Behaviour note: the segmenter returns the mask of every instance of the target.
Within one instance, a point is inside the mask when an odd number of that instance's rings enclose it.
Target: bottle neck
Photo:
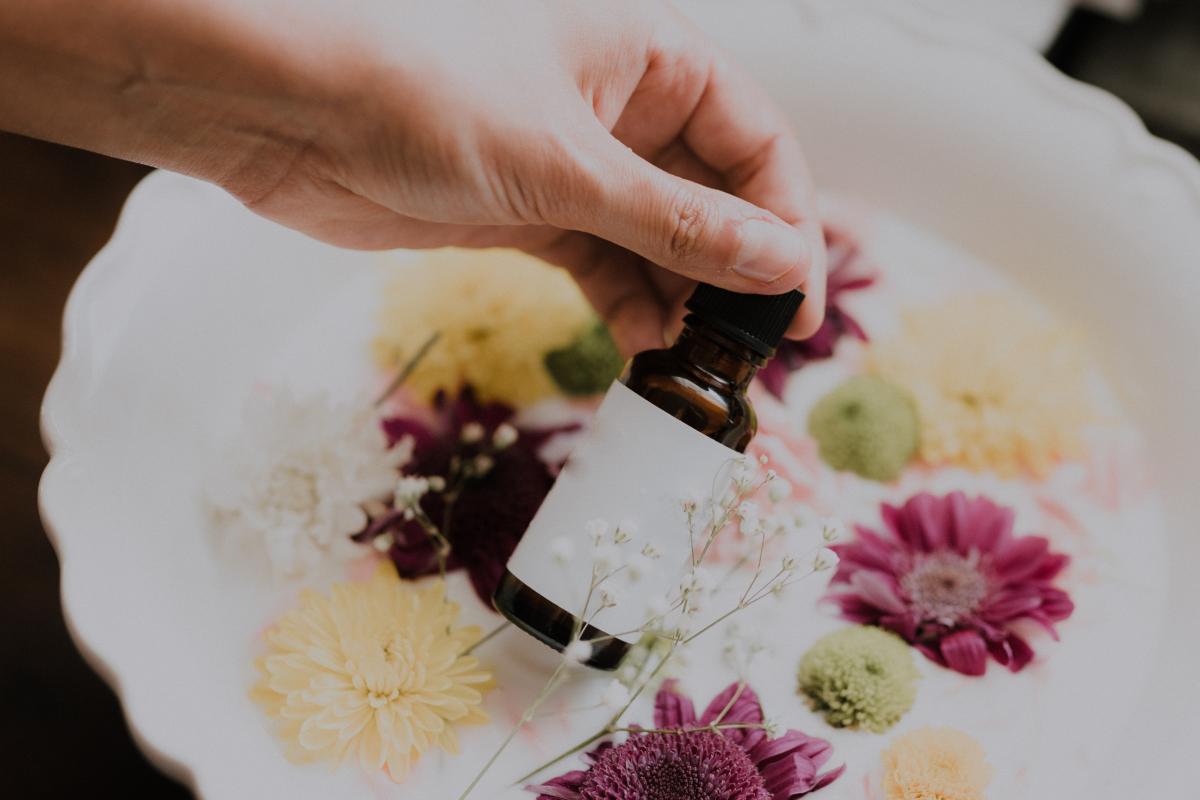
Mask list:
[[[670,348],[684,363],[692,365],[707,375],[739,391],[745,390],[759,369],[766,364],[766,359],[755,351],[721,333],[696,315],[689,315],[685,320],[684,328]]]

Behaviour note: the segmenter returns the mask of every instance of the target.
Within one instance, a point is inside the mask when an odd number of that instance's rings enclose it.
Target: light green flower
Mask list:
[[[544,361],[547,371],[561,391],[570,396],[584,396],[604,392],[620,373],[624,362],[606,326],[602,322],[598,322],[564,347],[547,352]]]
[[[881,733],[896,723],[913,705],[916,695],[916,682],[919,677],[910,648],[903,640],[891,633],[875,627],[855,626],[842,629],[821,638],[804,654],[799,667],[799,692],[807,698],[811,707],[823,715],[832,726],[859,728]]]
[[[877,376],[864,375],[851,378],[820,400],[810,414],[808,422],[809,432],[818,442],[822,459],[835,469],[852,471],[865,478],[880,481],[894,480],[916,453],[919,444],[918,420],[913,403],[904,391]]]

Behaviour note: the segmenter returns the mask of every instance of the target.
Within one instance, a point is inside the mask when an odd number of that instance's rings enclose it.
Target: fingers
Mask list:
[[[786,334],[789,339],[805,339],[815,334],[824,320],[826,307],[827,277],[825,268],[812,270],[803,287],[805,298]]]
[[[699,33],[686,23],[666,25],[659,33],[646,75],[630,99],[612,133],[644,157],[659,164],[672,173],[692,177],[699,173],[709,176],[697,180],[724,189],[798,227],[808,243],[812,257],[808,277],[802,287],[809,296],[789,335],[799,336],[816,330],[824,313],[825,246],[810,174],[798,143],[784,115],[765,92],[737,64],[724,57]],[[670,155],[682,151],[688,154],[683,163],[687,170],[678,169],[679,160]]]
[[[743,292],[778,293],[795,288],[807,278],[814,254],[803,234],[774,214],[737,197],[673,175],[640,158],[598,125],[587,146],[595,159],[572,192],[572,201],[558,204],[554,215],[546,220],[557,227],[585,231],[634,252],[652,262],[686,277]]]

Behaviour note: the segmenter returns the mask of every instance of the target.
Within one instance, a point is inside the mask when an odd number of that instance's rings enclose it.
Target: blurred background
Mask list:
[[[0,545],[0,580],[6,600],[0,607],[0,736],[6,795],[23,797],[110,796],[145,793],[156,798],[190,797],[185,789],[156,771],[142,756],[131,739],[114,694],[76,652],[60,612],[57,559],[37,517],[36,484],[46,461],[37,424],[41,397],[59,356],[60,312],[79,271],[108,239],[127,193],[148,170],[143,167],[0,132],[0,387],[0,519],[5,520]],[[1040,51],[1061,71],[1119,95],[1135,109],[1153,132],[1200,155],[1200,0],[1093,0],[1075,9],[1069,0],[906,0],[989,26]]]

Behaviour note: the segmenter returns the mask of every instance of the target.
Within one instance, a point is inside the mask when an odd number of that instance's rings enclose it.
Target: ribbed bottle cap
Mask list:
[[[700,283],[684,305],[689,311],[726,335],[750,348],[765,358],[771,357],[784,336],[805,295],[798,290],[776,295],[742,294]]]

